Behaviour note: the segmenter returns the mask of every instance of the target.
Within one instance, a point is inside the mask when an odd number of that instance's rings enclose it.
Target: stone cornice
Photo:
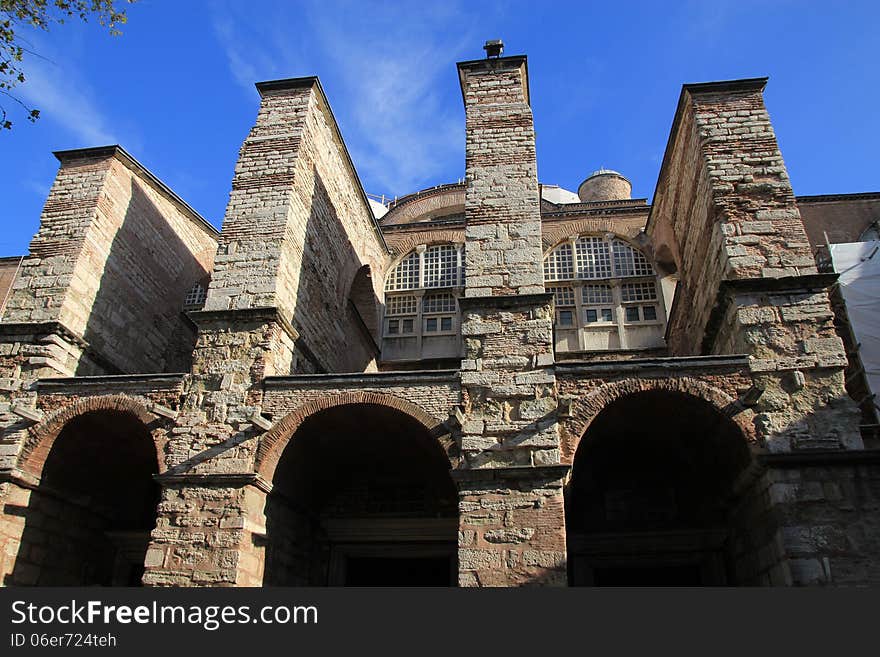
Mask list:
[[[880,192],[863,192],[859,193],[852,193],[834,194],[818,195],[796,196],[795,198],[796,202],[805,204],[846,201],[875,200],[880,200]]]
[[[357,373],[306,374],[283,376],[270,376],[263,379],[263,385],[265,389],[287,389],[308,384],[315,386],[346,387],[357,387],[378,385],[447,383],[457,381],[459,374],[458,370],[414,370],[412,371],[400,371]]]
[[[463,297],[459,298],[459,305],[462,311],[475,308],[509,308],[529,306],[542,306],[547,305],[553,300],[553,293],[510,295],[484,296],[474,297]]]
[[[271,492],[273,486],[256,473],[164,473],[153,475],[155,481],[166,487],[183,486],[240,487],[251,485],[260,490],[267,493]]]
[[[179,386],[186,373],[161,373],[157,374],[132,374],[45,378],[37,380],[32,386],[42,392],[65,391],[75,388],[97,386],[112,389],[123,385],[150,383],[155,385],[160,384],[166,384],[172,386]]]
[[[513,56],[481,59],[479,60],[470,60],[457,63],[463,102],[467,106],[464,89],[465,80],[467,72],[474,71],[492,71],[500,69],[505,69],[520,68],[523,78],[523,90],[525,103],[530,105],[529,81],[527,57],[524,55],[517,55]]]
[[[565,478],[571,469],[571,465],[565,464],[534,466],[520,466],[493,468],[454,469],[449,472],[454,480],[463,482],[470,481],[478,482],[487,481],[495,481],[508,479],[540,479],[555,480]]]
[[[793,452],[760,454],[755,457],[765,467],[785,468],[789,467],[798,468],[809,465],[816,466],[842,466],[880,463],[880,449],[867,449],[865,450],[806,450]]]
[[[705,356],[671,357],[590,362],[556,361],[556,374],[563,377],[597,373],[605,374],[610,373],[636,372],[643,375],[648,371],[667,372],[685,372],[701,369],[731,369],[736,370],[747,369],[749,364],[749,355],[711,355]]]

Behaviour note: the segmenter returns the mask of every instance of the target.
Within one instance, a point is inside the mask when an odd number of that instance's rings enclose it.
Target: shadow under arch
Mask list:
[[[573,458],[572,475],[566,489],[566,519],[570,584],[612,586],[757,584],[784,580],[783,554],[775,552],[777,528],[768,509],[762,480],[754,466],[749,442],[740,425],[720,410],[717,404],[685,391],[659,388],[616,394],[588,423]]]
[[[458,521],[457,490],[451,476],[448,453],[422,420],[392,406],[368,401],[329,404],[292,422],[286,440],[279,439],[272,450],[279,452],[274,467],[266,468],[267,460],[262,460],[263,472],[270,473],[272,488],[265,505],[266,535],[263,585],[452,586],[457,576],[456,556]]]
[[[13,513],[24,518],[15,564],[3,583],[11,585],[71,586],[128,586],[140,584],[144,568],[144,558],[151,532],[154,528],[160,491],[153,477],[160,471],[156,443],[145,421],[148,417],[132,409],[115,407],[105,399],[103,404],[95,400],[79,405],[79,414],[71,408],[64,409],[37,428],[33,444],[20,461],[22,471],[40,482],[29,492],[26,505],[16,508]]]

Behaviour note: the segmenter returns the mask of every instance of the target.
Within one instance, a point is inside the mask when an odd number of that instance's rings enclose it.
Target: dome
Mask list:
[[[590,174],[578,187],[578,196],[583,203],[631,199],[632,183],[619,172],[603,167]]]

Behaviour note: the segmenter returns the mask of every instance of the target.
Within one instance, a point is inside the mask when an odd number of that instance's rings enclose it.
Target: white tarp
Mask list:
[[[835,244],[830,246],[832,260],[834,269],[839,275],[840,289],[846,304],[847,312],[856,341],[860,344],[859,353],[866,372],[871,392],[875,394],[880,393],[880,241],[875,240],[866,242]],[[875,403],[880,402],[876,397]]]

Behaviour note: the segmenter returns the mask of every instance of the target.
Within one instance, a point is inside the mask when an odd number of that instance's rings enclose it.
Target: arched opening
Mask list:
[[[379,327],[379,302],[373,287],[371,265],[363,265],[357,272],[354,278],[350,289],[349,298],[351,308],[356,312],[358,323],[368,335],[374,344],[378,344],[380,338]]]
[[[451,464],[437,441],[421,423],[399,410],[376,404],[346,404],[319,411],[302,422],[285,448],[276,467],[266,505],[266,553],[264,585],[449,586],[456,581],[457,517],[457,491],[449,472]]]
[[[25,526],[10,583],[52,586],[133,586],[141,583],[145,553],[155,521],[160,492],[153,477],[158,471],[156,448],[148,429],[135,415],[121,411],[104,410],[84,413],[68,421],[55,439],[43,465],[39,487],[32,491],[25,513]]]
[[[630,394],[612,402],[592,420],[576,451],[571,478],[566,491],[566,516],[570,584],[575,585],[621,586],[726,585],[758,582],[779,564],[767,547],[773,543],[775,529],[762,511],[763,499],[754,483],[749,487],[743,475],[752,460],[748,446],[739,426],[710,403],[680,392],[657,390]]]

